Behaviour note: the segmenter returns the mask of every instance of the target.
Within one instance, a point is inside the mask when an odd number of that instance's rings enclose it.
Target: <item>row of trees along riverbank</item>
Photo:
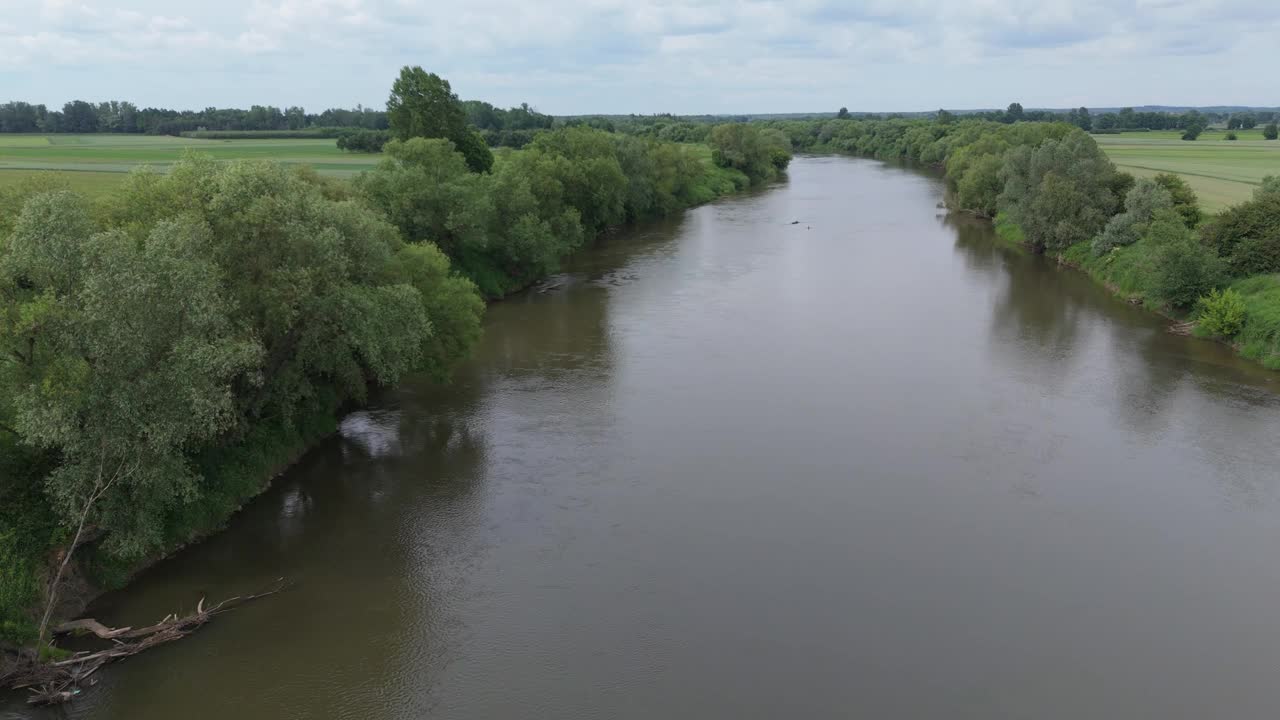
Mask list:
[[[1151,309],[1192,320],[1196,334],[1229,342],[1244,356],[1280,370],[1280,207],[1280,177],[1265,178],[1251,199],[1211,217],[1201,212],[1195,194],[1180,177],[1164,174],[1142,180],[1117,170],[1088,134],[1068,123],[1004,123],[949,120],[775,122],[766,125],[785,134],[798,151],[839,152],[935,165],[942,168],[950,188],[948,201],[952,208],[994,218],[1000,234],[1081,269],[1122,295]]]
[[[386,159],[351,184],[267,162],[221,163],[193,154],[167,173],[136,171],[116,194],[94,202],[67,190],[55,175],[39,176],[0,193],[0,644],[44,647],[62,583],[73,576],[99,588],[119,585],[141,564],[216,528],[272,476],[334,428],[341,407],[364,400],[373,386],[395,384],[408,373],[427,372],[443,381],[479,338],[485,300],[529,285],[609,226],[661,216],[774,178],[790,161],[789,144],[780,132],[756,126],[712,127],[707,146],[690,146],[579,127],[542,132],[526,149],[491,152],[466,122],[466,111],[445,81],[418,68],[405,68],[392,91]]]

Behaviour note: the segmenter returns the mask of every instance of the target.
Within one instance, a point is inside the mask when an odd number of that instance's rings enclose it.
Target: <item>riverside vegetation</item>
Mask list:
[[[1167,174],[1141,180],[1119,171],[1078,123],[1027,120],[1008,111],[999,119],[961,119],[942,111],[934,119],[834,119],[715,124],[683,121],[616,126],[598,117],[551,129],[539,123],[520,129],[522,149],[490,149],[476,121],[485,108],[460,103],[446,82],[417,68],[406,68],[394,85],[386,125],[347,135],[350,150],[385,152],[377,167],[348,182],[271,163],[186,157],[167,175],[138,170],[118,192],[90,202],[43,176],[6,189],[0,199],[0,431],[0,635],[11,644],[44,645],[64,558],[77,552],[67,572],[102,586],[119,584],[140,564],[215,528],[277,471],[334,428],[339,409],[414,371],[444,379],[477,339],[484,302],[526,286],[555,269],[558,261],[612,226],[658,216],[769,180],[786,167],[792,151],[849,153],[940,166],[949,182],[951,207],[994,219],[1001,235],[1080,268],[1137,303],[1195,321],[1196,333],[1221,338],[1271,368],[1280,363],[1280,181],[1264,178],[1252,199],[1209,218],[1183,179]]]
[[[465,122],[466,111],[446,81],[419,68],[405,68],[393,89],[384,159],[351,183],[270,162],[187,155],[165,174],[139,168],[114,192],[90,199],[69,190],[55,174],[38,175],[0,190],[0,646],[48,649],[52,619],[78,609],[92,588],[118,586],[139,566],[216,528],[318,439],[333,432],[341,408],[363,401],[371,389],[423,371],[443,381],[480,336],[484,302],[523,287],[554,270],[558,261],[612,226],[664,215],[775,178],[791,158],[784,134],[752,124],[710,129],[707,145],[694,146],[576,126],[540,132],[522,149],[493,152]]]
[[[934,165],[942,168],[951,190],[948,201],[952,208],[994,219],[999,234],[1082,270],[1132,302],[1195,323],[1189,326],[1197,335],[1229,342],[1242,355],[1277,370],[1280,364],[1280,177],[1264,177],[1249,199],[1212,216],[1202,213],[1194,192],[1181,177],[1165,173],[1141,180],[1118,170],[1092,137],[1073,124],[1059,122],[1013,123],[943,118],[928,120],[770,122],[769,126],[786,134],[796,149],[812,152],[841,152]]]

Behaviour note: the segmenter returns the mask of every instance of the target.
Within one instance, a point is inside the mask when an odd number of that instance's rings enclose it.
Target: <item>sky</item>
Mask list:
[[[17,99],[57,106],[70,99],[127,99],[139,105],[181,108],[301,105],[314,112],[328,107],[381,106],[401,65],[418,65],[444,76],[463,99],[482,99],[504,107],[525,102],[550,114],[625,113],[767,113],[835,110],[874,111],[993,108],[1018,101],[1028,108],[1145,105],[1280,105],[1280,3],[1249,0],[971,0],[960,1],[874,0],[835,2],[821,0],[228,0],[0,0],[0,102]]]

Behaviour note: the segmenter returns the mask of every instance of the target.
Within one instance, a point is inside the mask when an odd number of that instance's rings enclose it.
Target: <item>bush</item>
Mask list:
[[[1263,136],[1265,140],[1276,140],[1280,135],[1280,127],[1274,121],[1266,126],[1263,131]]]
[[[385,144],[390,140],[390,132],[383,130],[354,129],[345,131],[338,137],[336,145],[338,149],[351,152],[381,153]]]
[[[1137,241],[1153,218],[1156,211],[1173,207],[1173,201],[1169,192],[1153,180],[1141,179],[1125,196],[1125,211],[1111,218],[1101,233],[1092,240],[1092,251],[1095,256],[1099,256],[1118,246],[1130,245]]]
[[[1234,339],[1242,356],[1258,361],[1272,369],[1280,369],[1280,279],[1273,275],[1261,275],[1238,281],[1230,287],[1242,296],[1246,310],[1246,320],[1242,329]]]
[[[1237,141],[1238,137],[1237,133],[1233,131],[1228,131],[1225,136],[1225,140],[1230,141]]]
[[[1246,317],[1246,309],[1244,300],[1240,293],[1232,289],[1221,291],[1215,289],[1197,301],[1197,332],[1208,336],[1228,338],[1235,336],[1243,328]]]
[[[1280,272],[1280,177],[1268,177],[1255,192],[1252,199],[1232,207],[1221,213],[1201,229],[1201,239],[1226,260],[1233,272],[1240,275]]]
[[[1222,283],[1225,277],[1222,261],[1211,249],[1200,243],[1186,227],[1177,213],[1171,210],[1157,211],[1144,239],[1151,248],[1151,291],[1155,298],[1175,308],[1187,308]]]
[[[1193,189],[1180,176],[1170,173],[1159,173],[1153,178],[1154,182],[1169,192],[1174,208],[1183,218],[1185,224],[1189,227],[1194,228],[1199,224],[1202,216],[1198,203],[1198,198]]]
[[[771,180],[790,163],[791,155],[791,144],[784,134],[775,129],[762,130],[754,125],[743,123],[728,123],[716,126],[712,129],[710,141],[713,151],[713,161],[717,166],[739,170],[755,183]]]

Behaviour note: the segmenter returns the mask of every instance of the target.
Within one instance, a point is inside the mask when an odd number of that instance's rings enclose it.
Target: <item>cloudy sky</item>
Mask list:
[[[854,111],[1001,107],[1016,99],[1028,107],[1141,105],[1280,105],[1280,3],[1251,0],[870,0],[837,2],[815,0],[222,0],[0,0],[0,100],[20,99],[60,106],[66,99],[127,99],[143,105],[189,108],[250,105],[381,106],[399,66],[416,63],[447,78],[461,96],[507,106],[525,102],[553,114],[651,112],[702,113],[815,111],[847,106]]]

